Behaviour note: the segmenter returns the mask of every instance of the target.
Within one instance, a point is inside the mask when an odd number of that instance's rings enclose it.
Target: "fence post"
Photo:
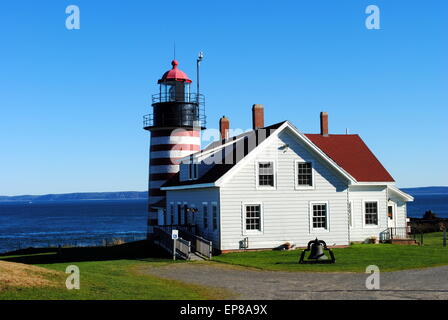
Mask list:
[[[446,247],[447,233],[447,228],[445,228],[443,232],[443,247]]]

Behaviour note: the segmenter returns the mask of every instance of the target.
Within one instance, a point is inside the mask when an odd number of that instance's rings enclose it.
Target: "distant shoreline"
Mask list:
[[[84,201],[105,200],[142,200],[147,199],[148,195],[147,191],[126,191],[122,192],[102,192],[94,193],[96,192],[82,193],[54,194],[40,195],[30,195],[8,196],[0,196],[0,203],[9,202],[29,202],[56,201],[76,201],[80,200]]]
[[[54,200],[0,200],[0,204],[13,203],[53,203],[51,202],[57,203],[66,202],[87,201],[134,201],[139,200],[143,201],[148,199],[146,198],[124,198],[126,199],[120,198],[116,198],[118,199],[68,199],[60,200],[62,199]]]
[[[22,202],[63,201],[76,201],[80,200],[85,201],[93,201],[97,200],[101,201],[110,200],[142,200],[147,199],[148,195],[147,191],[125,191],[121,192],[98,192],[76,193],[58,194],[36,195],[3,196],[0,196],[0,203],[11,202]],[[448,195],[448,186],[437,186],[433,187],[426,187],[404,188],[400,189],[410,194],[413,196],[416,195],[422,196],[423,195]]]

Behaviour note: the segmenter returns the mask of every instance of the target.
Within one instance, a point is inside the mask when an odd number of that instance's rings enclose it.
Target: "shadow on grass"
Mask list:
[[[119,260],[123,259],[138,260],[157,259],[170,258],[166,253],[145,240],[112,246],[96,247],[53,248],[32,248],[24,249],[0,255],[0,260],[28,264],[47,264],[67,262],[102,261],[109,260]]]

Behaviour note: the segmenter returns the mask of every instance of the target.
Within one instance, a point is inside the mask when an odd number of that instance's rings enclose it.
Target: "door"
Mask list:
[[[395,228],[396,213],[395,204],[389,202],[388,205],[387,209],[388,223],[388,228]]]

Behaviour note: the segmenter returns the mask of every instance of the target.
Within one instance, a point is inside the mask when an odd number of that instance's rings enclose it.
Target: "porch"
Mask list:
[[[417,234],[413,233],[409,225],[408,227],[398,227],[388,228],[380,233],[380,242],[385,243],[397,244],[408,245],[417,245],[419,244],[417,240]]]

